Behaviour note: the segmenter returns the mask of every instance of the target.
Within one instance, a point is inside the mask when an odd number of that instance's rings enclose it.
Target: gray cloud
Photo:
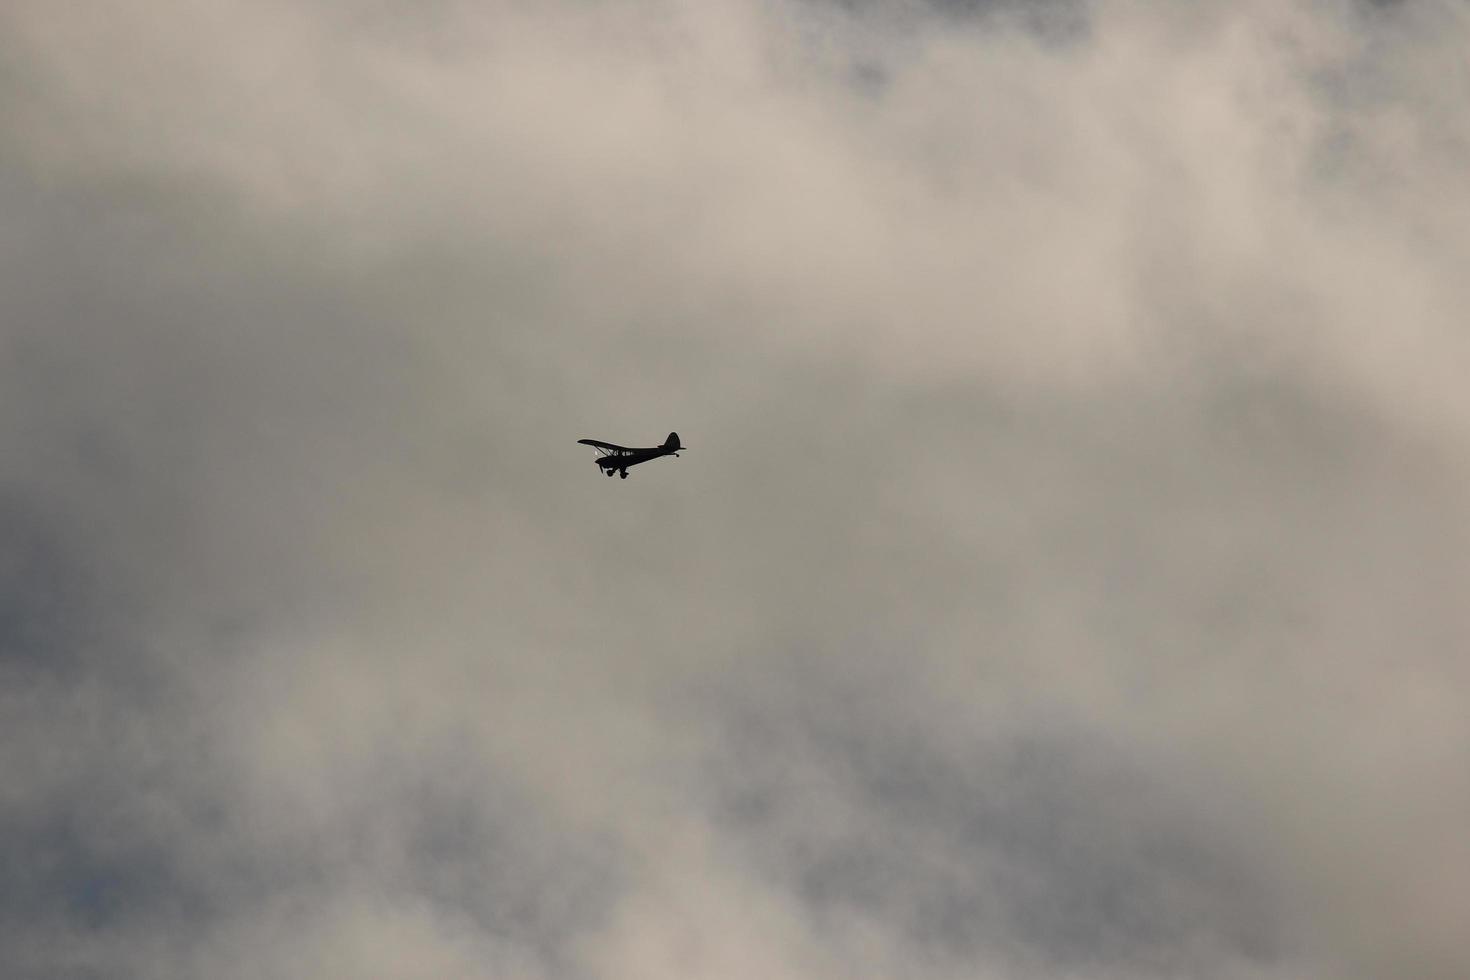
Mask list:
[[[0,968],[12,977],[579,976],[1433,978],[1465,974],[1466,638],[1465,264],[1470,257],[1465,13],[1439,3],[1067,4],[331,4],[312,9],[223,2],[80,10],[29,2],[0,13],[0,297],[0,836]],[[573,439],[656,440],[673,427],[694,450],[612,482],[597,476]]]

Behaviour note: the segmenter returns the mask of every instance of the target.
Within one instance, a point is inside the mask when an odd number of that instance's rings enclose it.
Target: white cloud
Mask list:
[[[1465,702],[1465,339],[1466,16],[1451,4],[1209,3],[1169,8],[1117,0],[1076,8],[1056,31],[996,13],[772,3],[261,5],[14,5],[5,12],[0,235],[0,641],[3,645],[0,946],[7,972],[34,976],[541,976],[1447,977],[1464,973]],[[673,427],[693,450],[613,482],[598,477],[573,439],[658,440]]]

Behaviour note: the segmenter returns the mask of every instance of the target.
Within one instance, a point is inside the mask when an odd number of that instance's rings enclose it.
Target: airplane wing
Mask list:
[[[580,439],[577,443],[592,446],[603,456],[614,455],[626,455],[630,454],[634,451],[628,448],[596,440],[588,439]]]

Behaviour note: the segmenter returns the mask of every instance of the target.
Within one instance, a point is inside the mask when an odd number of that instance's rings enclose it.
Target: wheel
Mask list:
[[[628,475],[625,469],[620,471],[620,476],[622,479],[626,479]]]

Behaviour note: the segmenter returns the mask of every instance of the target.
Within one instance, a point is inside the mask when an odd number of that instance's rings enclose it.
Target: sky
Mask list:
[[[1053,0],[1046,2],[184,0],[80,5],[11,0],[0,8],[0,971],[12,978],[281,978],[1219,980],[1449,980],[1470,975],[1470,659],[1470,333],[1470,12],[1449,0]],[[676,429],[690,450],[608,481],[579,437],[654,446]]]

